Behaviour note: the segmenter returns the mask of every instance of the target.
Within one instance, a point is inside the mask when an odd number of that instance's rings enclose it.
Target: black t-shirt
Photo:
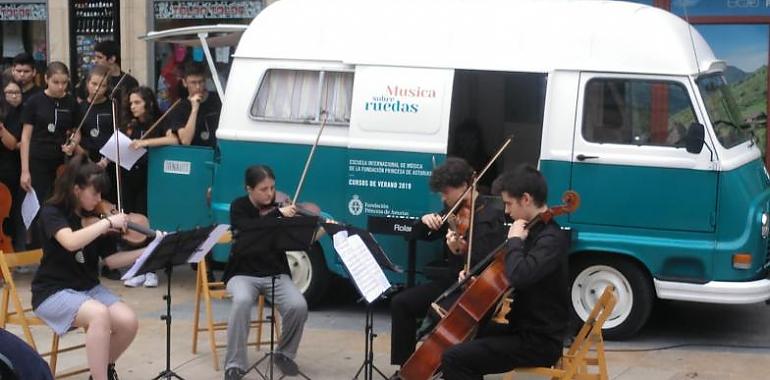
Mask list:
[[[68,94],[61,98],[51,98],[44,92],[40,92],[31,98],[23,107],[21,115],[22,126],[30,123],[33,127],[30,145],[30,158],[61,160],[64,154],[61,150],[61,145],[65,143],[67,132],[77,127],[80,120],[79,108],[75,98]]]
[[[85,121],[81,130],[81,141],[80,145],[87,151],[92,161],[98,162],[102,157],[99,151],[113,133],[112,103],[106,100],[93,106],[90,112],[86,115],[89,105],[88,103],[81,103],[80,108],[81,114],[86,116]]]
[[[214,147],[216,146],[216,139],[215,134],[218,127],[222,104],[216,93],[209,92],[205,101],[200,104],[196,121],[195,132],[191,145]],[[192,110],[192,106],[189,99],[182,99],[179,105],[174,108],[168,116],[168,128],[177,133],[177,131],[185,126]]]
[[[32,98],[32,96],[37,94],[43,91],[44,90],[40,87],[35,85],[28,90],[22,93],[22,106],[25,105],[28,100]]]
[[[18,149],[12,151],[7,149],[1,142],[0,144],[0,172],[12,174],[13,173],[20,173],[20,158]],[[19,112],[20,108],[9,107],[8,112],[2,121],[5,128],[5,133],[9,133],[15,137],[19,142],[21,138],[21,126],[19,118],[20,116]]]
[[[232,276],[241,275],[263,277],[280,274],[290,274],[287,257],[284,251],[274,251],[254,253],[249,250],[249,247],[240,247],[236,242],[233,246],[224,275],[224,281],[228,281]],[[237,240],[237,235],[246,223],[251,220],[262,218],[275,218],[282,217],[278,208],[265,215],[260,215],[259,209],[253,205],[247,195],[236,199],[231,203],[230,210],[231,227]]]
[[[80,291],[88,291],[99,284],[98,273],[99,258],[104,258],[116,252],[117,243],[115,238],[108,236],[101,236],[96,239],[77,252],[67,251],[55,238],[55,233],[64,228],[71,228],[74,232],[82,228],[81,219],[73,213],[67,214],[64,210],[52,205],[44,205],[40,211],[41,233],[44,239],[43,246],[44,255],[32,282],[32,302],[33,308],[37,308],[43,301],[60,290],[69,289]]]

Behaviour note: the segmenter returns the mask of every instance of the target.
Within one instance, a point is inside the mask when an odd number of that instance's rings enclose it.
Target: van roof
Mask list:
[[[343,62],[351,64],[361,64],[533,72],[548,72],[557,69],[692,75],[707,70],[716,60],[712,51],[700,34],[679,17],[660,9],[640,4],[616,1],[570,0],[317,0],[280,0],[265,8],[253,21],[245,33],[235,53],[235,57]]]

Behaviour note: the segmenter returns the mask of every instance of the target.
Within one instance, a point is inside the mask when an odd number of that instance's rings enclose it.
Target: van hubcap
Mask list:
[[[312,265],[307,253],[303,251],[286,251],[289,266],[291,273],[292,279],[294,283],[300,291],[303,295],[308,288],[309,288],[312,281]]]
[[[615,295],[617,299],[617,303],[613,311],[603,326],[607,329],[619,326],[628,318],[631,313],[633,305],[633,291],[629,282],[621,272],[612,267],[600,265],[592,266],[586,268],[576,276],[571,288],[571,300],[576,313],[581,319],[585,321],[607,285],[613,285],[615,288]]]

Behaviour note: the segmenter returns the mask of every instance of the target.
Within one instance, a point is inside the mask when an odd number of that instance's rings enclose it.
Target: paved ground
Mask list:
[[[763,305],[736,306],[724,307],[711,305],[665,304],[658,305],[650,325],[633,342],[608,342],[610,378],[619,380],[752,379],[770,379],[765,367],[770,355],[770,334],[766,326],[770,313],[770,308]],[[364,308],[356,304],[351,290],[339,284],[335,289],[336,298],[326,303],[318,310],[311,311],[297,360],[302,371],[313,379],[351,379],[363,361],[364,343]],[[165,323],[158,318],[165,308],[162,296],[165,291],[165,277],[161,275],[161,287],[154,289],[126,289],[119,282],[103,281],[118,293],[136,310],[140,320],[139,336],[117,365],[122,380],[151,379],[165,368]],[[223,378],[223,372],[214,372],[207,337],[200,337],[198,354],[191,354],[192,315],[194,295],[194,271],[181,267],[174,273],[172,346],[171,367],[178,375],[189,380]],[[375,365],[389,376],[396,368],[389,364],[389,321],[386,304],[376,306],[375,330],[379,335],[374,341]],[[62,357],[62,366],[85,363],[83,353],[79,352]],[[34,332],[39,345],[46,348],[50,341],[50,332],[43,327]],[[215,313],[220,320],[227,320],[228,302],[215,304]],[[82,333],[70,333],[64,342],[83,342]],[[29,275],[19,277],[20,287],[28,289]],[[252,351],[250,359],[255,361],[263,356],[263,352]],[[246,379],[260,379],[253,371]],[[684,345],[662,351],[655,348]],[[219,349],[221,361],[225,350]],[[518,376],[523,380],[537,378]],[[224,333],[218,338],[224,342]],[[487,379],[500,379],[499,375]],[[75,379],[88,379],[84,376]]]

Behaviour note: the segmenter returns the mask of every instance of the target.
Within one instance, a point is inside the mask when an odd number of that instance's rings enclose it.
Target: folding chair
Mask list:
[[[592,310],[586,321],[576,336],[574,341],[567,351],[554,367],[519,368],[505,374],[502,380],[513,380],[515,372],[534,374],[549,377],[553,380],[566,380],[570,379],[589,380],[608,380],[608,374],[602,332],[603,325],[610,315],[616,303],[616,299],[613,294],[614,286],[608,285]],[[595,372],[589,372],[591,367],[596,367]]]
[[[6,281],[2,291],[2,300],[0,312],[0,327],[5,328],[6,324],[21,325],[25,340],[33,349],[37,350],[30,326],[46,326],[44,322],[32,313],[32,308],[23,308],[12,274],[12,269],[21,266],[39,264],[43,254],[42,248],[34,250],[14,253],[0,253],[0,270]],[[50,356],[49,364],[51,371],[55,378],[64,378],[89,371],[87,367],[69,370],[60,374],[56,374],[58,354],[85,348],[85,344],[77,345],[63,348],[59,347],[60,339],[57,334],[53,333],[52,343],[50,352],[42,353],[43,357]]]
[[[195,296],[192,353],[197,354],[198,332],[208,331],[209,343],[212,354],[215,370],[219,372],[219,361],[217,348],[223,348],[227,345],[216,343],[216,331],[227,331],[227,322],[214,322],[211,304],[211,299],[226,299],[230,297],[223,282],[209,282],[207,272],[207,265],[204,258],[198,263]],[[257,319],[250,322],[250,327],[256,330],[256,340],[248,343],[248,346],[256,346],[258,351],[264,345],[269,345],[271,341],[262,339],[262,324],[270,325],[270,320],[266,318],[264,310],[266,301],[264,295],[260,294],[257,300]],[[201,296],[205,304],[206,324],[201,326],[199,320]],[[229,231],[219,240],[218,244],[229,244],[232,240],[232,236]],[[276,312],[274,336],[279,337],[280,321]]]

